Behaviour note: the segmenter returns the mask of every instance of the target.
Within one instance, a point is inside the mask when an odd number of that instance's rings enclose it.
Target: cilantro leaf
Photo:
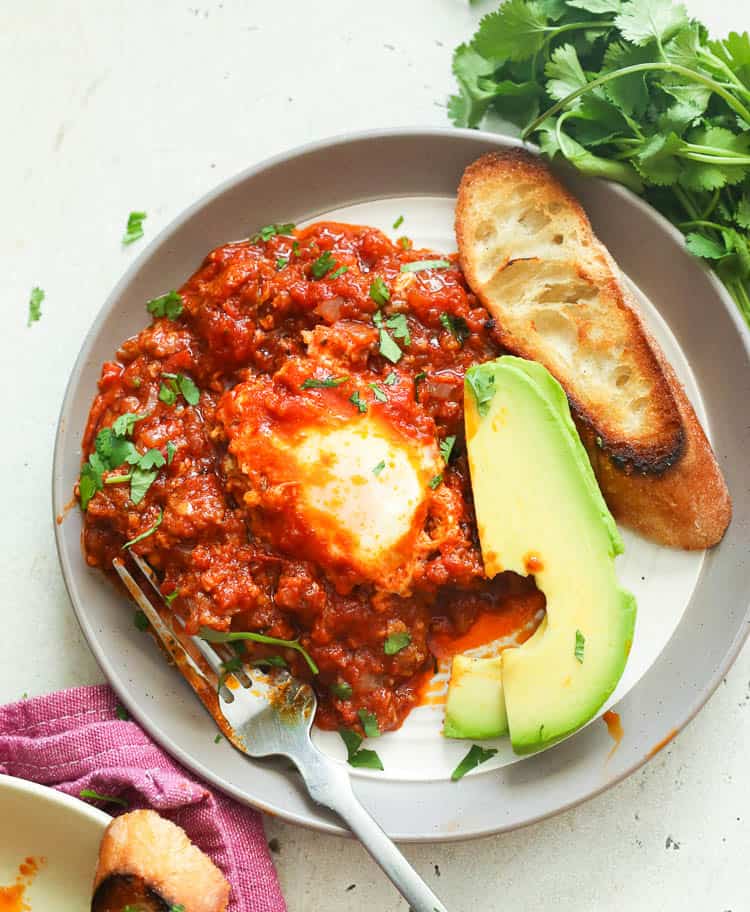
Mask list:
[[[135,611],[133,619],[134,625],[140,632],[144,632],[148,630],[150,626],[150,623],[145,613],[140,609]]]
[[[396,230],[402,225],[404,220],[404,216],[400,214],[394,222],[392,226],[393,229]]]
[[[130,717],[127,709],[119,704],[116,704],[115,709],[115,713],[118,719],[122,721],[129,721]]]
[[[376,276],[371,283],[369,290],[369,297],[379,306],[386,304],[390,299],[390,292],[383,278],[379,276]]]
[[[163,381],[160,386],[158,397],[160,401],[169,406],[175,404],[178,393],[174,381],[163,382]]]
[[[388,635],[384,642],[384,653],[387,655],[395,655],[407,647],[411,642],[411,634],[407,632],[397,632]]]
[[[373,473],[376,477],[379,476],[384,469],[386,465],[385,461],[381,460],[373,469]]]
[[[279,271],[283,270],[289,263],[289,259],[286,257],[279,257],[276,261],[276,269]]]
[[[157,477],[158,471],[146,471],[137,466],[133,470],[130,481],[130,500],[137,505],[142,501],[146,493]]]
[[[495,378],[494,374],[477,369],[470,369],[465,376],[465,381],[472,393],[476,402],[478,412],[480,416],[484,416],[489,412],[490,404],[496,392],[495,385]]]
[[[720,259],[727,254],[726,246],[704,235],[694,232],[690,232],[686,237],[686,245],[689,251],[696,256],[708,259],[715,260]]]
[[[455,317],[443,311],[439,317],[441,323],[446,330],[458,341],[461,347],[470,334],[469,328],[464,318],[460,317]]]
[[[128,806],[128,802],[124,799],[118,797],[101,794],[92,789],[82,789],[79,793],[80,798],[93,800],[120,805],[126,809]]]
[[[146,306],[149,313],[156,317],[164,317],[174,320],[182,314],[183,310],[183,300],[180,294],[173,290],[163,295],[152,299],[147,302]]]
[[[431,489],[434,490],[443,482],[443,474],[441,473],[432,477],[428,484]]]
[[[586,85],[588,81],[579,61],[575,47],[570,44],[564,44],[554,50],[545,68],[545,73],[548,78],[546,88],[549,95],[556,100],[561,100],[581,87]]]
[[[458,781],[467,773],[481,764],[492,758],[497,753],[497,749],[485,749],[478,745],[474,744],[452,773],[451,776],[452,781]]]
[[[376,400],[383,402],[388,402],[388,397],[384,391],[375,383],[368,384],[374,395]]]
[[[582,664],[584,660],[585,636],[577,628],[575,635],[575,642],[574,655],[577,661]]]
[[[379,729],[376,716],[365,709],[359,709],[357,715],[358,715],[366,737],[379,737],[381,733]]]
[[[31,290],[28,306],[28,315],[27,326],[31,326],[35,322],[39,321],[41,317],[41,305],[45,297],[45,293],[40,287],[35,287]]]
[[[439,451],[445,463],[448,464],[450,460],[451,455],[456,439],[454,434],[443,439],[439,444]]]
[[[250,237],[250,241],[253,243],[260,241],[266,242],[276,235],[287,236],[292,236],[296,226],[292,223],[283,223],[281,224],[271,224],[264,226],[257,232]]]
[[[386,329],[380,327],[379,334],[379,353],[393,363],[397,363],[401,358],[403,354],[402,350],[389,334]]]
[[[360,396],[359,391],[355,391],[349,398],[349,401],[354,405],[355,405],[360,413],[367,413],[367,404]]]
[[[151,448],[139,458],[138,467],[145,470],[154,468],[158,468],[164,465],[166,461],[160,450],[156,448]]]
[[[331,281],[339,277],[348,271],[349,267],[347,266],[341,266],[331,273],[328,277]]]
[[[89,503],[96,492],[102,489],[103,485],[101,473],[96,471],[89,461],[82,466],[79,478],[79,497],[81,509],[86,511]]]
[[[167,459],[167,465],[171,465],[177,448],[175,444],[171,440],[166,443]]]
[[[351,699],[352,693],[352,687],[347,681],[339,681],[329,685],[329,690],[332,695],[338,699],[345,700]]]
[[[449,268],[453,265],[450,261],[443,259],[431,259],[433,260],[414,261],[403,263],[400,268],[400,272],[414,273],[426,270],[435,269],[445,269]]]
[[[198,404],[200,396],[199,389],[191,378],[183,374],[179,373],[177,376],[177,382],[179,389],[187,403],[194,406]]]
[[[385,379],[383,383],[387,386],[391,386],[395,385],[398,381],[398,377],[395,371],[391,371]]]
[[[536,4],[527,0],[508,0],[495,12],[489,14],[482,19],[473,43],[477,51],[486,58],[501,61],[520,61],[532,56],[542,49],[546,41],[548,29],[546,17]]]
[[[614,21],[625,39],[636,45],[643,45],[654,40],[663,43],[673,36],[677,31],[688,24],[688,17],[684,6],[680,3],[674,3],[670,0],[623,0],[621,10]]]
[[[383,770],[383,766],[378,755],[375,751],[359,748],[363,740],[356,732],[341,728],[339,733],[347,749],[347,762],[353,767]]]
[[[405,315],[401,313],[397,313],[387,318],[385,324],[392,332],[393,336],[397,339],[401,339],[407,347],[411,344],[411,340],[407,320]]]
[[[132,413],[128,412],[120,415],[112,424],[112,431],[116,437],[123,437],[130,436],[133,432],[135,423],[149,416],[150,413]]]
[[[314,278],[321,279],[326,276],[326,274],[335,269],[336,263],[330,250],[326,250],[311,263],[311,272]]]
[[[345,382],[350,378],[347,376],[336,377],[331,376],[321,379],[311,377],[306,379],[301,385],[301,389],[307,389],[328,388],[337,387]]]
[[[147,213],[139,211],[131,211],[127,219],[126,229],[122,239],[122,245],[128,245],[138,240],[144,236],[143,222],[147,217]]]

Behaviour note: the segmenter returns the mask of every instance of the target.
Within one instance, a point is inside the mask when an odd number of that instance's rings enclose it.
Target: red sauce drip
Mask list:
[[[624,732],[619,714],[612,710],[608,710],[603,714],[602,718],[606,725],[609,735],[613,739],[614,744],[608,755],[608,760],[612,756],[619,746],[624,736]]]
[[[41,858],[27,857],[19,865],[18,874],[14,883],[8,886],[0,886],[0,912],[30,912],[31,907],[26,900],[26,890],[33,880],[45,859]]]

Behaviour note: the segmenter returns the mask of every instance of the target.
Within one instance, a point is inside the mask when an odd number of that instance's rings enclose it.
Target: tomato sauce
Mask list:
[[[463,430],[463,378],[467,367],[501,354],[491,317],[469,289],[452,257],[448,267],[402,272],[402,265],[440,257],[431,251],[406,249],[372,228],[321,222],[291,234],[228,244],[213,251],[180,290],[183,311],[172,318],[160,316],[136,336],[124,342],[113,361],[104,364],[84,437],[84,457],[94,453],[97,434],[126,412],[140,415],[128,438],[139,453],[157,449],[164,460],[139,503],[132,501],[130,486],[117,480],[132,471],[128,464],[106,471],[85,512],[83,546],[88,563],[109,573],[125,542],[149,532],[131,548],[150,563],[191,633],[203,625],[221,630],[252,631],[287,640],[298,639],[320,670],[314,677],[299,651],[246,643],[250,658],[282,657],[295,674],[311,680],[319,696],[318,724],[325,728],[360,728],[358,710],[374,713],[381,731],[397,728],[417,701],[435,655],[443,655],[472,628],[489,637],[527,627],[545,604],[533,581],[507,572],[486,580],[477,537]],[[331,421],[355,413],[354,391],[374,407],[373,385],[386,395],[376,403],[393,428],[416,441],[433,446],[455,437],[450,459],[425,499],[400,586],[327,560],[328,532],[322,525],[316,535],[302,522],[292,500],[276,497],[273,514],[260,509],[258,491],[264,492],[266,464],[251,489],[231,440],[244,419],[284,421],[288,429],[317,411]],[[200,392],[194,405],[180,392],[164,395],[165,382],[189,376]],[[304,388],[307,379],[321,376],[347,379],[335,388]],[[408,634],[408,644],[388,655],[383,644],[393,633]],[[401,352],[395,360],[383,354],[382,327]],[[383,281],[388,299],[373,286]]]

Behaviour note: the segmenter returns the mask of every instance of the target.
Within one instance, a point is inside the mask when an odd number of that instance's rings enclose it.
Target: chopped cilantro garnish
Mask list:
[[[159,395],[159,399],[167,405],[174,405],[178,394],[182,394],[187,403],[194,406],[198,404],[200,396],[200,391],[192,379],[186,375],[181,373],[165,373],[161,374],[165,379],[160,386]]]
[[[386,329],[381,326],[379,330],[379,350],[382,355],[392,363],[397,363],[401,358],[403,354],[401,349],[391,336]]]
[[[446,330],[454,336],[462,347],[464,342],[469,336],[470,332],[469,328],[464,318],[460,317],[456,317],[444,312],[439,317],[441,323]]]
[[[298,256],[300,251],[300,247],[299,242],[295,240],[292,245],[292,255]]]
[[[135,626],[139,631],[144,632],[148,630],[150,626],[150,623],[145,613],[141,609],[134,611],[133,621]]]
[[[317,665],[298,640],[286,640],[252,632],[220,632],[204,626],[199,629],[199,636],[208,642],[219,643],[237,642],[245,640],[292,649],[300,653],[304,658],[313,674],[318,674],[319,670]]]
[[[403,263],[400,268],[401,272],[413,273],[431,269],[446,269],[451,267],[451,262],[444,259],[434,259],[430,260],[415,261],[407,263]]]
[[[176,451],[176,446],[171,440],[166,443],[167,459],[167,465],[171,465],[174,455]]]
[[[334,683],[329,686],[330,693],[338,699],[347,700],[351,698],[352,694],[352,687],[347,681],[340,681]]]
[[[384,390],[375,383],[368,384],[374,395],[377,400],[381,402],[388,402],[388,397]]]
[[[455,442],[456,438],[455,434],[447,437],[439,443],[439,451],[445,463],[448,465]]]
[[[390,292],[383,278],[379,276],[375,276],[369,288],[369,297],[379,306],[386,304],[390,299]]]
[[[411,642],[411,635],[407,632],[397,632],[388,635],[384,642],[384,653],[387,655],[395,655],[407,647]]]
[[[373,469],[373,473],[377,478],[380,474],[384,469],[386,465],[385,461],[381,460]]]
[[[411,249],[412,243],[410,239],[406,236],[398,237],[398,242],[402,249],[407,250]]]
[[[311,267],[311,272],[314,278],[319,279],[323,278],[328,273],[336,268],[336,263],[330,250],[326,250],[317,259],[312,262]]]
[[[478,745],[474,744],[452,773],[450,778],[454,781],[458,781],[467,773],[481,764],[492,758],[497,753],[497,749],[485,749]]]
[[[414,395],[415,401],[419,402],[419,383],[426,378],[427,374],[423,370],[415,375],[413,380],[414,386]]]
[[[358,391],[355,391],[350,397],[349,401],[356,406],[360,413],[364,413],[367,412],[367,403],[363,400],[361,398]]]
[[[578,662],[582,664],[584,660],[585,636],[577,628],[575,636],[575,644],[574,655]]]
[[[220,733],[216,735],[214,739],[214,743],[216,744],[220,743],[223,737]]]
[[[276,261],[276,269],[280,271],[284,269],[289,263],[289,259],[285,257],[279,257]]]
[[[394,230],[397,230],[402,224],[404,220],[404,216],[403,215],[399,215],[397,219],[394,221],[393,226],[392,226]]]
[[[171,593],[165,594],[162,596],[164,600],[167,605],[171,605],[172,603],[180,594],[179,589],[174,589]]]
[[[141,457],[138,463],[139,467],[145,470],[154,468],[158,468],[165,465],[165,459],[160,450],[156,448],[149,448]]]
[[[391,371],[385,379],[383,383],[387,386],[391,386],[395,385],[398,381],[398,376],[395,371]]]
[[[434,476],[428,483],[430,488],[434,490],[442,483],[443,479],[442,473]]]
[[[79,478],[79,493],[80,503],[82,510],[86,510],[90,501],[97,491],[101,490],[102,486],[102,475],[96,471],[88,461],[82,466]]]
[[[100,801],[119,805],[126,808],[128,807],[128,802],[124,799],[118,797],[105,795],[99,793],[92,789],[84,789],[79,792],[80,798]]]
[[[411,340],[407,320],[405,315],[401,313],[397,313],[387,318],[384,324],[392,331],[394,338],[402,340],[407,347],[411,344]]]
[[[128,541],[122,546],[123,550],[128,549],[137,543],[154,534],[161,524],[163,519],[163,510],[160,509],[157,520],[145,531],[134,538]]]
[[[314,378],[315,377],[307,378],[301,385],[301,389],[311,389],[337,387],[345,382],[349,379],[348,376],[335,377],[331,376],[322,379]]]
[[[132,478],[132,471],[131,473],[125,474],[111,475],[103,479],[105,484],[109,485],[114,484],[124,483],[130,481]]]
[[[466,374],[465,381],[473,393],[480,416],[484,416],[488,413],[491,401],[495,394],[495,375],[479,369],[471,369]]]
[[[166,317],[173,320],[180,316],[183,310],[183,300],[180,294],[173,290],[163,295],[155,298],[148,301],[146,305],[148,311],[155,317]]]
[[[359,717],[366,737],[379,737],[381,733],[379,729],[376,716],[365,709],[360,709],[357,714]]]
[[[284,223],[282,224],[271,224],[264,226],[257,232],[250,237],[250,241],[253,243],[260,241],[266,242],[276,235],[291,236],[296,226],[292,223]]]
[[[349,267],[347,266],[341,266],[338,268],[327,277],[331,280],[336,279],[348,271]]]
[[[121,241],[124,245],[128,245],[138,240],[144,236],[142,224],[147,217],[146,212],[131,211],[127,221],[126,230]]]
[[[114,435],[121,438],[132,435],[135,423],[147,417],[151,413],[123,413],[115,420],[112,426],[112,431]]]
[[[383,766],[378,754],[374,751],[367,749],[361,749],[362,739],[358,733],[347,729],[341,728],[339,733],[346,746],[347,752],[347,762],[353,767],[383,770]]]
[[[128,721],[130,718],[128,711],[124,707],[119,704],[116,704],[115,709],[115,713],[118,719],[122,721]]]
[[[33,322],[37,322],[41,317],[41,305],[45,297],[45,293],[40,287],[34,287],[30,294],[28,309],[28,315],[27,326],[31,326]]]

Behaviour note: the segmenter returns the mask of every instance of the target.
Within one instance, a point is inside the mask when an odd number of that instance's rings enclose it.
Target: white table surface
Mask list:
[[[109,291],[146,241],[123,249],[120,239],[129,210],[145,209],[147,240],[214,184],[271,154],[312,139],[370,127],[446,124],[444,101],[451,90],[450,49],[469,37],[488,1],[469,8],[464,0],[341,0],[280,2],[187,0],[3,0],[0,32],[0,85],[2,189],[0,196],[0,300],[5,327],[0,338],[0,392],[4,521],[0,529],[0,590],[3,594],[0,702],[104,680],[79,631],[64,589],[54,547],[50,501],[51,457],[57,414],[68,375],[84,334]],[[750,908],[750,882],[747,877],[750,818],[747,720],[750,713],[750,652],[745,650],[721,687],[694,723],[646,767],[610,792],[576,809],[513,834],[460,844],[408,846],[404,851],[455,912],[508,908],[528,912],[651,912],[742,912]],[[267,830],[290,912],[366,909],[388,912],[407,908],[357,844],[267,819]],[[687,6],[717,34],[750,28],[747,0],[691,0]],[[42,321],[26,328],[27,300],[34,284],[46,290]]]

